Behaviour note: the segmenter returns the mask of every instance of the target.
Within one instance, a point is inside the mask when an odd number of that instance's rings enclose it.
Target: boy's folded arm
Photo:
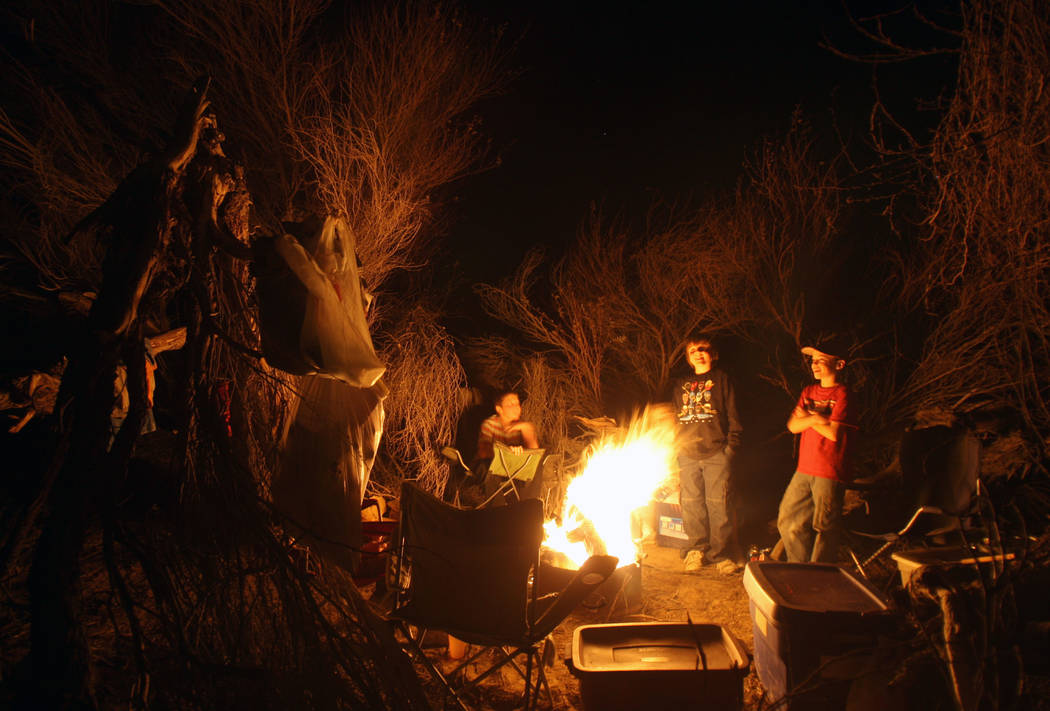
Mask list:
[[[787,423],[787,429],[794,434],[798,434],[811,426],[810,420],[810,415],[800,408],[795,408],[792,413]]]
[[[828,420],[821,418],[822,422],[814,424],[813,427],[817,432],[827,439],[833,441],[837,441],[840,422]]]

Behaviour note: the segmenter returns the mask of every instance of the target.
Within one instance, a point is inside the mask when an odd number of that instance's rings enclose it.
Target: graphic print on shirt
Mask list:
[[[691,380],[683,383],[680,393],[680,408],[677,415],[678,422],[683,424],[687,423],[709,421],[713,419],[717,413],[712,404],[712,391],[714,384],[712,380],[708,379],[704,381]]]
[[[830,418],[836,401],[833,399],[824,399],[818,400],[806,397],[804,400],[804,408],[807,414],[815,414],[820,415],[826,418]]]

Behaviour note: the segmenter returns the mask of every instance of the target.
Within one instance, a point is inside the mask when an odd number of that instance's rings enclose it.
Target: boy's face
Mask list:
[[[712,351],[711,344],[707,341],[702,340],[687,344],[686,353],[687,361],[697,374],[705,373],[709,371],[717,360],[717,356]]]
[[[816,380],[821,380],[836,377],[839,371],[841,371],[845,364],[844,360],[828,355],[821,354],[809,357],[811,370],[813,375]]]
[[[516,394],[511,393],[504,396],[501,402],[495,408],[497,413],[503,422],[508,423],[512,423],[518,421],[521,416],[521,406],[519,398]]]

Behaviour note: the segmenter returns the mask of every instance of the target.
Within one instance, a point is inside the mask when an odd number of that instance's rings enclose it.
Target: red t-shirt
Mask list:
[[[817,383],[804,388],[796,406],[808,414],[820,414],[839,424],[836,441],[829,440],[811,427],[801,433],[797,471],[804,474],[846,482],[850,481],[850,441],[857,428],[849,402],[849,392],[845,385],[839,384],[826,388]]]

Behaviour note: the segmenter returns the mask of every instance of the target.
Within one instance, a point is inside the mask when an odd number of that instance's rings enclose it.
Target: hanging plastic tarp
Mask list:
[[[283,438],[279,468],[271,486],[275,508],[287,518],[290,529],[326,558],[352,571],[362,544],[360,519],[363,495],[378,448],[384,421],[383,401],[388,391],[382,380],[369,388],[356,388],[336,379],[307,376],[299,382],[300,397]]]
[[[314,374],[340,380],[357,388],[368,388],[375,384],[386,370],[376,354],[367,325],[366,312],[370,299],[362,287],[359,275],[353,233],[343,220],[329,217],[325,221],[284,225],[289,232],[277,238],[260,238],[255,242],[253,268],[256,279],[260,316],[260,328],[263,354],[272,366],[294,374]]]

